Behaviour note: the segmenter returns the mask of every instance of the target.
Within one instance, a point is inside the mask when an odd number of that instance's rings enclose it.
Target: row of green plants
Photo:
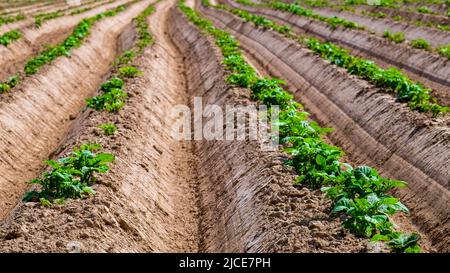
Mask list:
[[[114,64],[114,68],[117,69],[117,74],[103,84],[102,84],[100,89],[101,95],[86,99],[87,106],[98,111],[102,111],[117,112],[125,105],[127,94],[124,90],[126,78],[134,78],[139,76],[143,73],[138,68],[129,65],[137,56],[142,54],[145,47],[146,47],[154,42],[153,38],[149,30],[146,18],[154,12],[154,5],[152,4],[147,7],[144,11],[137,16],[134,20],[137,29],[138,37],[136,44],[136,50],[131,50],[125,51],[122,55],[118,57]]]
[[[13,42],[21,38],[22,36],[22,32],[21,34],[20,30],[15,29],[7,32],[1,35],[0,36],[0,45],[7,46]]]
[[[262,16],[259,16],[236,8],[220,5],[219,7],[231,12],[249,22],[253,22],[256,26],[271,29],[291,38],[297,40],[319,55],[323,58],[338,66],[345,68],[351,74],[356,75],[380,88],[396,95],[397,99],[401,102],[406,102],[412,110],[417,110],[421,112],[431,112],[433,116],[444,113],[450,112],[449,108],[438,104],[435,98],[430,95],[431,90],[422,86],[422,85],[413,81],[405,74],[393,67],[388,69],[384,69],[378,66],[372,61],[366,60],[352,55],[346,50],[339,47],[331,42],[322,42],[317,39],[309,37],[301,37],[293,33],[288,26],[278,24]]]
[[[14,23],[15,22],[23,20],[27,17],[26,16],[22,14],[16,14],[18,15],[10,16],[0,16],[0,26],[4,24]]]
[[[312,15],[312,11],[304,8],[295,3],[291,4],[275,1],[273,1],[268,4],[261,5],[268,7],[278,10],[290,12],[297,15],[301,16],[305,16],[324,21],[319,18],[324,16],[316,15]],[[421,49],[429,51],[434,51],[444,57],[449,58],[446,49],[450,45],[445,45],[432,49],[428,42],[420,37],[420,42],[422,45],[418,46],[417,40],[410,41],[410,45],[417,49]],[[383,33],[383,37],[395,43],[401,43],[405,42],[405,37],[403,32],[398,32],[394,33],[388,30]],[[338,22],[344,19],[333,17],[324,17],[329,19],[328,24],[333,28],[335,28],[339,25],[348,28],[353,28],[352,25],[357,23],[347,21],[341,24],[334,24],[330,22],[334,21]],[[255,4],[249,0],[236,0],[236,2],[247,5],[255,6]],[[354,28],[365,30],[367,29],[362,26]],[[427,46],[423,46],[423,40],[429,45]]]
[[[92,25],[96,22],[106,17],[110,17],[114,16],[118,13],[124,11],[131,2],[122,5],[110,10],[100,13],[95,16],[88,18],[83,19],[75,28],[72,34],[62,43],[48,48],[37,56],[28,61],[25,66],[24,70],[27,75],[36,74],[39,68],[61,56],[70,56],[70,51],[75,48],[77,48],[84,42],[85,38],[89,35]]]
[[[39,201],[42,206],[49,206],[53,204],[62,204],[66,199],[70,198],[74,199],[79,198],[84,198],[96,193],[90,186],[96,182],[95,173],[106,173],[109,169],[109,163],[112,163],[115,159],[114,155],[107,153],[97,153],[96,151],[102,149],[101,145],[95,144],[84,144],[79,147],[74,148],[67,157],[63,157],[57,160],[48,160],[44,162],[52,169],[43,173],[41,177],[29,181],[29,184],[41,186],[39,190],[33,190],[29,192],[23,197],[23,201],[27,202],[34,201]]]
[[[354,13],[360,12],[363,15],[372,17],[377,19],[390,17],[393,21],[400,21],[413,22],[416,26],[434,28],[445,31],[450,31],[450,27],[447,25],[437,23],[429,22],[425,22],[420,20],[416,20],[412,18],[404,17],[397,15],[389,15],[383,12],[371,12],[364,9],[360,10],[356,10],[352,5],[330,5],[329,7],[336,9],[340,11],[346,11]],[[405,11],[412,12],[417,12],[425,14],[438,14],[433,12],[425,6],[414,8],[416,7],[408,7]],[[386,8],[398,10],[398,7],[387,5],[377,5]],[[448,16],[450,9],[447,13]]]
[[[37,14],[34,16],[35,20],[35,27],[39,27],[46,21],[64,16],[65,16],[67,11],[73,10],[69,15],[74,15],[83,13],[93,9],[99,6],[107,4],[114,2],[114,0],[112,0],[106,3],[101,3],[98,5],[87,7],[81,8],[74,10],[73,9],[73,7],[70,7],[47,13],[41,13]],[[93,0],[85,3],[82,5],[88,5],[92,3],[93,3],[97,2]]]
[[[61,56],[70,56],[70,52],[71,50],[80,46],[88,35],[91,27],[95,22],[106,17],[111,17],[124,10],[130,5],[140,0],[133,0],[125,4],[104,12],[100,13],[95,16],[81,20],[79,24],[75,28],[72,33],[65,41],[58,45],[48,47],[37,56],[31,59],[25,64],[24,69],[25,76],[37,73],[39,68]],[[17,85],[25,77],[21,74],[12,75],[6,82],[0,82],[0,94],[9,91]]]
[[[247,5],[267,7],[283,11],[287,11],[300,16],[304,16],[324,22],[334,29],[340,26],[344,28],[351,29],[365,29],[365,27],[358,24],[354,22],[341,18],[335,16],[333,17],[326,17],[316,13],[313,10],[304,8],[297,4],[288,4],[283,2],[275,1],[271,1],[267,3],[261,4],[257,4],[249,0],[237,0],[236,2]]]
[[[54,11],[56,12],[40,13],[35,15],[34,18],[35,22],[35,26],[38,27],[42,26],[43,22],[56,18],[61,17],[65,15],[65,13],[60,11]]]
[[[343,225],[357,235],[379,241],[386,241],[394,252],[421,252],[418,243],[420,236],[417,234],[407,234],[396,231],[394,225],[388,218],[397,212],[408,212],[407,208],[397,199],[387,194],[389,190],[406,186],[405,182],[384,178],[378,175],[376,170],[367,166],[354,167],[341,161],[344,152],[339,148],[328,144],[323,140],[323,136],[332,129],[321,127],[315,122],[309,120],[309,113],[303,111],[302,106],[293,100],[293,96],[284,90],[285,83],[278,79],[265,77],[261,78],[245,60],[239,47],[239,42],[231,35],[225,31],[217,28],[209,21],[203,18],[195,11],[185,5],[183,0],[179,4],[180,9],[185,13],[189,20],[209,35],[214,37],[216,45],[222,50],[224,68],[231,73],[225,80],[236,87],[249,88],[252,92],[252,97],[264,104],[270,109],[275,105],[279,107],[279,118],[276,122],[279,126],[279,137],[290,157],[286,163],[294,167],[298,175],[295,184],[316,188],[321,188],[334,202],[333,213],[343,214],[345,218]],[[208,0],[202,0],[203,5],[209,5]]]
[[[85,198],[96,193],[91,186],[97,182],[96,174],[101,173],[105,173],[109,171],[109,165],[115,161],[114,154],[98,152],[102,149],[102,145],[87,143],[73,149],[68,155],[57,160],[50,160],[44,161],[50,170],[45,172],[38,178],[28,182],[39,187],[29,192],[23,197],[23,201],[28,202],[32,201],[39,202],[43,206],[50,206],[53,204],[63,204],[66,199],[72,199]],[[117,58],[115,64],[119,76],[113,77],[101,85],[101,90],[105,93],[115,92],[114,89],[118,89],[125,94],[122,89],[124,85],[124,81],[119,77],[126,78],[138,77],[141,73],[137,68],[129,65],[137,55],[136,51],[129,50],[125,52]],[[114,123],[105,123],[98,126],[103,131],[106,136],[114,135],[118,129]],[[143,17],[149,16],[154,10],[153,3],[134,19],[141,21]],[[141,23],[139,29],[145,28]],[[137,39],[140,41],[146,37]],[[140,49],[137,45],[138,41],[135,46]]]
[[[9,91],[20,83],[20,79],[19,76],[16,75],[14,76],[9,77],[7,81],[3,83],[0,83],[0,94],[4,93]]]
[[[403,3],[404,4],[414,3],[418,3],[422,4],[422,6],[413,9],[419,11],[417,12],[427,13],[431,13],[431,11],[428,7],[424,6],[426,4],[449,4],[449,0],[380,0],[378,1],[374,1],[370,4],[373,5],[391,8],[401,8]],[[343,4],[348,6],[357,5],[367,5],[369,4],[367,0],[345,0]]]
[[[422,27],[435,28],[439,30],[446,31],[450,31],[450,27],[448,25],[436,23],[430,21],[426,22],[421,20],[416,20],[412,18],[400,16],[401,15],[389,15],[386,13],[380,11],[378,12],[373,12],[367,11],[363,9],[363,10],[359,11],[362,15],[371,17],[379,19],[381,19],[389,17],[393,20],[397,22],[403,21],[406,22],[411,22],[415,25],[419,27]],[[341,6],[337,7],[340,11],[348,11],[353,13],[357,13],[357,9],[351,8]]]

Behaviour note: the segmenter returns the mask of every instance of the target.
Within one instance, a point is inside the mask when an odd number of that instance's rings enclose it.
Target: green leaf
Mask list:
[[[316,163],[323,168],[326,167],[327,163],[325,158],[321,155],[320,154],[316,156]]]

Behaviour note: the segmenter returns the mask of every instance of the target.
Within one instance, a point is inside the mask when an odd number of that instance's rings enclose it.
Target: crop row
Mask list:
[[[35,27],[39,27],[46,21],[64,16],[66,15],[65,11],[72,9],[74,9],[71,7],[52,12],[46,13],[39,13],[34,15]],[[0,45],[8,46],[11,43],[16,41],[22,37],[22,33],[18,28],[13,30],[9,31],[0,36]],[[0,25],[15,22],[26,19],[26,16],[21,14],[14,17],[6,17],[4,18],[0,17]],[[88,7],[76,10],[69,15],[73,15],[88,11],[100,5]],[[106,3],[107,4],[114,2],[116,0],[112,0]],[[92,1],[88,3],[95,2],[96,1]],[[104,5],[104,3],[99,4]]]
[[[106,173],[109,169],[108,164],[112,163],[115,159],[114,155],[107,153],[95,153],[103,147],[97,144],[84,144],[79,147],[75,147],[69,154],[69,156],[60,158],[57,160],[48,160],[44,162],[52,169],[43,173],[40,178],[33,179],[28,183],[39,185],[40,189],[30,191],[24,196],[23,201],[39,201],[42,206],[50,206],[53,204],[62,204],[67,198],[83,198],[96,193],[91,187],[97,179],[93,176],[97,173]],[[116,112],[124,105],[127,94],[123,91],[125,79],[139,76],[141,73],[137,68],[129,65],[138,55],[143,53],[143,48],[151,44],[153,40],[151,36],[142,33],[148,33],[148,25],[145,19],[154,12],[154,4],[151,4],[134,19],[138,30],[139,36],[135,46],[136,49],[127,51],[117,58],[113,68],[116,75],[101,85],[100,91],[104,94],[86,100],[88,107],[101,111],[106,110],[110,112]],[[103,130],[105,135],[112,135],[116,132],[117,128],[114,124],[105,123],[97,126]],[[121,94],[117,98],[117,94]],[[115,99],[109,99],[115,97]]]
[[[22,14],[16,14],[18,15],[10,16],[0,16],[0,26],[4,24],[14,23],[15,22],[23,20],[27,17],[26,16]]]
[[[356,9],[349,5],[330,5],[329,7],[337,10],[350,12],[355,14],[359,14],[370,17],[380,19],[388,17],[394,21],[398,22],[400,21],[413,23],[415,25],[419,27],[427,27],[445,31],[450,31],[450,27],[448,25],[430,21],[426,22],[421,20],[416,20],[411,17],[398,15],[398,14],[394,12],[390,12],[386,13],[382,11],[373,12],[362,9],[363,10]],[[404,11],[409,12],[416,12],[424,14],[438,15],[425,6],[414,8],[408,8]],[[390,10],[395,11],[398,9],[389,6],[375,5],[376,6],[381,6],[384,8],[392,9]],[[307,0],[306,4],[312,6],[317,6],[314,1],[308,2]],[[450,8],[447,12],[447,16],[450,17]],[[328,7],[327,5],[320,5],[320,7]]]
[[[351,74],[356,75],[365,80],[380,88],[396,95],[397,99],[401,102],[407,102],[409,107],[413,110],[417,110],[423,112],[429,111],[435,116],[441,113],[446,113],[450,111],[448,107],[442,106],[437,103],[436,99],[430,96],[431,90],[422,86],[422,85],[413,81],[400,71],[393,67],[386,69],[381,68],[372,61],[366,60],[349,54],[347,50],[341,48],[331,42],[322,42],[317,39],[306,36],[299,36],[292,32],[288,26],[278,24],[262,16],[255,15],[239,9],[222,5],[217,7],[219,7],[235,14],[247,21],[252,22],[257,26],[272,29],[292,39],[296,40],[332,63],[344,68]]]
[[[41,13],[34,15],[35,23],[35,27],[39,27],[46,21],[64,16],[65,16],[67,11],[71,11],[69,15],[74,15],[89,11],[97,7],[102,5],[109,4],[115,1],[116,0],[112,0],[105,3],[101,3],[98,5],[93,6],[89,7],[80,8],[73,11],[74,7],[70,7],[47,13]],[[97,2],[93,0],[92,1],[86,2],[82,5],[87,5]]]
[[[51,62],[61,56],[70,56],[71,50],[80,46],[89,34],[90,29],[94,23],[106,17],[110,17],[114,16],[118,13],[123,11],[130,5],[140,0],[134,0],[115,8],[98,14],[92,17],[83,19],[80,22],[75,28],[70,36],[60,44],[52,46],[41,52],[35,57],[31,59],[25,64],[24,69],[25,75],[19,74],[13,76],[7,81],[0,84],[0,93],[6,92],[16,86],[25,76],[37,73],[40,68],[46,64]],[[15,79],[12,82],[11,79]]]
[[[408,17],[404,17],[400,15],[396,15],[390,16],[386,13],[379,11],[381,12],[369,12],[365,10],[361,10],[361,15],[368,16],[374,18],[380,19],[389,17],[391,19],[397,22],[401,21],[405,22],[409,22],[419,27],[424,27],[435,28],[439,30],[446,31],[450,31],[450,27],[447,25],[434,23],[432,22],[426,22],[419,20],[414,20]],[[352,9],[345,9],[345,10],[356,14],[357,12],[356,10]]]
[[[365,6],[369,4],[367,0],[348,0],[341,3],[332,2],[327,0],[300,0],[299,3],[305,4],[312,7],[319,7],[321,8],[326,7],[353,12],[355,12],[354,6],[361,5]],[[374,6],[392,9],[401,9],[404,2],[400,1],[386,0],[380,0],[370,4]],[[405,10],[409,12],[415,12],[425,14],[429,14],[438,15],[439,13],[434,12],[429,8],[425,5],[417,7],[407,7]],[[448,1],[434,1],[437,2],[441,2],[445,3]],[[413,3],[410,0],[406,3]],[[383,19],[386,16],[380,15]],[[422,5],[423,3],[425,1],[420,1]],[[449,13],[450,9],[446,12]],[[430,4],[436,4],[435,2]]]
[[[12,30],[0,35],[0,45],[7,46],[11,43],[15,41],[16,41],[22,37],[22,33],[18,30]]]
[[[365,26],[361,26],[354,22],[346,20],[336,17],[325,17],[315,13],[311,10],[303,7],[295,3],[291,4],[286,3],[277,1],[271,1],[270,3],[262,4],[256,4],[249,0],[236,0],[236,2],[246,5],[253,6],[265,7],[277,10],[288,12],[300,16],[304,16],[313,19],[319,20],[328,24],[332,28],[334,29],[338,26],[349,29],[356,29],[368,31]],[[408,45],[413,47],[417,49],[422,49],[428,51],[434,51],[439,54],[445,57],[450,59],[450,45],[442,45],[436,48],[432,49],[428,42],[424,39],[420,38],[419,39],[411,41]],[[397,43],[401,43],[405,42],[404,33],[400,32],[392,33],[387,29],[384,33],[383,37],[393,42]],[[373,34],[372,32],[369,33]]]
[[[327,144],[323,139],[323,135],[330,132],[331,128],[322,128],[315,122],[308,119],[309,113],[305,112],[300,104],[294,101],[292,95],[283,89],[284,82],[274,78],[261,78],[245,60],[239,48],[239,44],[229,33],[213,26],[211,22],[203,18],[196,12],[185,5],[183,0],[178,5],[191,21],[206,33],[214,37],[217,46],[222,50],[224,68],[231,73],[225,81],[238,87],[248,88],[253,92],[253,97],[271,109],[275,105],[279,107],[279,120],[275,121],[279,126],[279,135],[285,151],[290,154],[290,158],[286,163],[294,167],[298,175],[294,184],[317,188],[321,188],[334,202],[333,213],[341,213],[345,214],[344,226],[357,235],[378,240],[387,241],[387,245],[397,252],[420,252],[420,247],[416,244],[420,238],[418,234],[408,234],[395,231],[389,217],[397,212],[407,212],[408,210],[398,199],[386,194],[390,189],[407,186],[405,182],[384,178],[378,175],[376,170],[367,166],[355,167],[340,161],[344,153],[340,148]],[[203,5],[210,6],[208,0],[202,0]]]

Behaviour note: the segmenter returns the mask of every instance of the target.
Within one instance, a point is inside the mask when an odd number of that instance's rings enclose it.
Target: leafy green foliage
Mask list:
[[[422,85],[415,83],[405,75],[394,68],[390,68],[386,70],[382,69],[372,62],[351,55],[345,50],[330,42],[323,43],[313,37],[305,40],[308,47],[322,57],[341,67],[346,68],[349,73],[354,74],[370,82],[378,87],[396,94],[399,101],[408,102],[408,106],[412,109],[424,112],[429,111],[435,116],[440,113],[450,112],[449,108],[437,104],[436,99],[432,98],[429,94],[431,90],[423,87]],[[227,10],[249,22],[253,22],[256,26],[260,26],[264,28],[271,29],[289,37],[294,36],[286,25],[287,30],[280,31],[280,25],[264,17],[255,15],[241,10],[219,5],[218,8]],[[226,79],[230,83],[235,84],[241,87],[249,87],[253,76],[249,71],[247,66],[242,64],[237,65],[247,73],[232,74]],[[290,8],[302,13],[308,12],[297,5],[289,5]],[[278,3],[284,7],[286,7],[284,3]],[[235,66],[240,63],[230,63]],[[275,6],[278,2],[273,3]]]
[[[331,28],[335,29],[339,26],[350,29],[364,29],[364,27],[357,24],[357,23],[341,18],[335,16],[333,17],[326,17],[319,14],[314,13],[312,10],[304,8],[299,5],[295,3],[290,4],[281,2],[274,1],[276,2],[271,2],[267,4],[262,5],[278,10],[285,11],[292,13],[296,15],[309,17],[315,19],[322,21],[328,24]]]
[[[354,168],[347,164],[339,161],[344,154],[340,148],[329,145],[322,139],[322,135],[332,130],[328,128],[321,128],[317,123],[308,120],[309,114],[301,110],[301,105],[295,102],[290,94],[283,89],[284,82],[274,78],[259,78],[251,66],[246,63],[239,49],[239,43],[228,33],[213,26],[210,21],[203,18],[196,12],[185,5],[183,0],[179,4],[179,8],[184,12],[190,21],[215,39],[216,44],[221,50],[223,57],[223,67],[231,73],[226,80],[235,86],[246,87],[252,91],[252,96],[259,100],[271,109],[275,106],[279,107],[279,120],[274,121],[279,127],[280,137],[285,146],[285,150],[291,157],[285,163],[294,167],[298,175],[295,184],[317,188],[321,187],[335,202],[334,213],[345,213],[346,217],[344,224],[347,228],[359,235],[369,237],[377,235],[387,235],[395,231],[388,217],[397,212],[407,212],[408,210],[399,200],[384,193],[394,188],[406,186],[404,182],[380,177],[375,169],[366,166],[362,166]],[[255,20],[261,27],[270,26],[274,23],[252,16],[245,12],[234,11],[235,14],[241,15],[248,20]],[[349,58],[344,55],[341,55],[345,61]],[[208,0],[202,0],[205,4],[209,5]]]
[[[401,43],[405,41],[404,33],[402,32],[393,33],[387,30],[385,32],[384,30],[383,37],[384,37],[395,43]]]
[[[6,16],[4,17],[0,16],[0,26],[4,24],[14,23],[15,22],[23,20],[26,18],[25,15],[21,14],[17,14],[19,15],[11,16]]]
[[[18,30],[12,30],[7,32],[2,35],[0,35],[0,44],[4,46],[7,46],[13,42],[21,38],[22,37],[22,33]]]
[[[43,206],[50,206],[51,202],[60,203],[67,198],[83,198],[96,192],[89,186],[95,182],[94,173],[106,173],[109,169],[108,164],[116,160],[112,154],[104,153],[94,153],[103,147],[97,144],[84,144],[79,147],[75,147],[69,156],[61,158],[57,161],[48,159],[45,163],[52,169],[43,174],[41,178],[33,179],[28,183],[40,185],[41,190],[28,192],[23,199],[25,201],[34,201],[39,200]]]
[[[35,20],[35,25],[38,27],[42,26],[42,23],[48,20],[50,20],[59,17],[64,16],[64,13],[60,12],[61,11],[57,11],[55,12],[45,13],[41,13],[34,16]]]
[[[362,14],[365,15],[375,18],[386,18],[387,16],[387,14],[382,12],[367,12],[364,10],[362,10]]]
[[[4,83],[0,83],[0,93],[8,92],[9,91],[13,88],[20,83],[20,79],[18,75],[14,75],[14,76],[9,77],[7,81]]]
[[[425,39],[420,38],[411,41],[411,46],[415,48],[420,49],[430,50],[431,48],[429,44]]]
[[[392,189],[406,187],[406,182],[384,178],[377,173],[376,169],[365,166],[361,166],[354,168],[346,164],[344,170],[341,167],[338,171],[339,175],[335,177],[333,183],[329,186],[323,187],[322,191],[326,192],[329,197],[333,199],[348,198],[353,198],[366,195],[372,193],[379,195],[382,195]]]
[[[399,232],[393,232],[386,235],[379,234],[375,235],[372,239],[374,241],[386,241],[388,246],[395,252],[400,253],[420,253],[420,248],[417,243],[420,239],[420,235],[415,233],[408,234]]]
[[[127,50],[129,51],[125,51],[122,55],[118,57],[115,63],[115,65],[127,65],[132,62],[135,58],[136,56],[136,52],[132,50]]]
[[[440,113],[444,113],[449,112],[449,108],[437,104],[436,100],[429,95],[431,90],[423,87],[422,85],[415,83],[400,71],[392,67],[388,69],[383,69],[379,67],[371,61],[365,60],[351,55],[345,50],[329,42],[323,43],[313,37],[307,41],[307,46],[312,50],[319,54],[324,58],[341,67],[346,68],[349,73],[356,75],[370,82],[376,86],[385,90],[396,93],[398,100],[408,102],[408,106],[414,110],[418,110],[423,112],[428,111],[432,112],[434,116]]]
[[[153,38],[149,30],[148,25],[146,21],[146,18],[154,12],[154,7],[153,5],[149,5],[141,14],[134,19],[134,21],[136,24],[138,31],[138,41],[137,45],[140,51],[141,51],[146,47],[154,42]]]
[[[142,74],[140,70],[132,66],[120,67],[123,65],[127,65],[133,61],[137,54],[142,54],[145,47],[153,43],[153,39],[148,29],[146,18],[154,12],[154,4],[150,4],[147,8],[138,15],[134,20],[138,29],[138,40],[136,46],[138,48],[138,52],[131,50],[125,51],[122,55],[118,57],[113,66],[118,66],[118,77],[113,77],[102,85],[100,89],[103,94],[90,98],[86,99],[87,106],[98,111],[118,112],[125,104],[126,98],[128,97],[127,93],[123,91],[124,85],[124,81],[120,78],[131,78],[136,77]]]
[[[70,51],[75,48],[79,47],[83,42],[90,32],[89,31],[93,24],[97,21],[103,18],[108,17],[114,16],[125,9],[125,6],[122,5],[115,8],[96,15],[96,16],[84,19],[76,26],[72,34],[62,43],[58,45],[51,47],[40,53],[37,57],[33,58],[26,63],[24,70],[27,75],[36,74],[39,68],[61,56],[70,56]]]
[[[373,192],[363,197],[351,199],[344,197],[338,200],[335,205],[333,212],[345,212],[348,217],[344,222],[344,226],[356,234],[362,236],[370,238],[377,234],[390,234],[393,230],[393,225],[389,220],[389,216],[394,214],[399,211],[408,212],[408,209],[396,198],[388,196],[379,196]]]
[[[101,111],[106,110],[110,112],[116,112],[122,108],[125,104],[125,99],[127,98],[127,94],[122,89],[114,88],[101,95],[86,99],[87,106],[96,110]]]
[[[119,76],[123,78],[133,78],[142,75],[142,71],[136,68],[137,67],[129,66],[125,66],[127,67],[123,67],[119,68]]]
[[[429,14],[433,13],[432,12],[429,8],[425,6],[420,6],[422,7],[418,7],[417,10],[419,13]]]
[[[103,129],[105,135],[110,136],[110,135],[114,135],[117,130],[117,126],[111,123],[106,123],[98,126],[99,128]]]
[[[450,59],[450,45],[445,45],[447,46],[442,46],[438,48],[438,53],[441,55]]]

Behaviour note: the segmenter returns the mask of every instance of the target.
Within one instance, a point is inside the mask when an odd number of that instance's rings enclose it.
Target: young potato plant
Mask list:
[[[70,56],[70,51],[75,48],[79,47],[83,43],[85,39],[89,34],[90,29],[95,22],[103,18],[108,17],[114,16],[125,9],[124,5],[117,7],[113,9],[96,15],[96,16],[84,19],[76,26],[72,34],[62,43],[58,45],[50,47],[44,51],[40,53],[37,57],[33,58],[26,63],[24,70],[27,75],[36,74],[40,67],[46,64],[51,62],[57,58],[61,56]]]
[[[61,204],[66,198],[84,198],[90,195],[95,194],[94,190],[89,186],[96,182],[95,173],[106,173],[109,169],[108,164],[114,161],[115,157],[111,154],[107,153],[94,153],[98,150],[103,148],[97,144],[84,144],[79,147],[75,147],[68,157],[64,157],[57,160],[49,160],[45,162],[52,170],[43,173],[42,178],[33,179],[28,183],[40,185],[40,190],[29,191],[22,200],[26,202],[39,200],[44,207],[55,203]]]
[[[420,253],[421,249],[417,244],[420,239],[421,238],[419,234],[415,233],[408,234],[399,232],[393,232],[386,235],[377,234],[373,237],[372,241],[385,241],[390,248],[395,252],[400,253]]]
[[[430,14],[434,13],[429,9],[429,8],[425,6],[420,6],[422,7],[418,7],[417,10],[419,13]]]
[[[113,66],[116,66],[127,65],[132,62],[135,58],[136,56],[136,52],[132,50],[127,50],[129,51],[126,51],[121,55],[118,57]]]
[[[370,193],[370,194],[352,199],[344,197],[337,201],[332,212],[345,212],[347,215],[347,219],[343,222],[344,226],[354,233],[368,238],[372,238],[378,234],[389,234],[393,232],[393,226],[388,217],[400,211],[404,212],[408,212],[408,209],[396,198],[389,196],[379,196],[374,193]],[[379,236],[373,239],[378,240]]]
[[[380,177],[374,168],[363,166],[354,168],[349,165],[340,161],[344,153],[340,148],[328,144],[322,139],[323,135],[331,131],[331,128],[322,128],[316,123],[308,120],[309,114],[301,110],[301,105],[293,101],[293,97],[283,88],[284,82],[271,78],[260,78],[251,66],[245,61],[239,48],[239,43],[228,33],[221,29],[215,28],[211,22],[203,18],[195,11],[185,5],[183,0],[180,0],[179,7],[189,20],[205,32],[213,37],[223,56],[223,68],[232,73],[226,78],[227,82],[236,86],[249,88],[252,92],[252,96],[269,107],[270,110],[273,105],[279,106],[279,118],[276,122],[279,127],[280,137],[290,158],[286,163],[293,166],[298,175],[295,184],[316,188],[322,188],[335,202],[334,213],[345,213],[344,226],[358,235],[374,239],[378,235],[388,236],[396,230],[388,217],[397,212],[407,212],[408,210],[399,200],[386,194],[388,190],[398,187],[404,187],[406,183]],[[274,23],[258,19],[245,12],[234,11],[250,20],[256,20],[260,26],[270,26]],[[410,246],[420,249],[416,241]],[[397,244],[392,242],[387,244],[394,248]],[[208,0],[202,0],[205,4],[209,5]],[[220,8],[224,6],[216,6]]]
[[[111,112],[117,112],[125,105],[125,101],[127,97],[127,93],[125,93],[122,89],[118,88],[113,88],[103,92],[104,94],[90,98],[86,99],[87,106],[98,111],[102,111],[105,110]]]
[[[418,49],[431,50],[431,48],[429,44],[425,39],[420,38],[411,41],[411,46]]]
[[[99,128],[103,129],[105,135],[110,136],[110,135],[114,135],[117,130],[117,126],[111,123],[106,123],[98,126]]]
[[[384,37],[395,43],[401,43],[405,41],[404,33],[402,32],[393,33],[388,30],[385,30],[383,34],[383,38]]]
[[[0,44],[4,46],[7,46],[13,42],[21,38],[22,37],[22,33],[18,30],[12,30],[7,32],[2,35],[0,35]]]
[[[127,67],[123,67],[119,68],[119,76],[122,78],[134,78],[142,75],[142,71],[135,67],[131,66],[125,66]]]
[[[13,88],[20,83],[20,79],[18,75],[13,75],[15,76],[11,76],[5,83],[0,83],[0,94],[6,92],[10,91]]]

